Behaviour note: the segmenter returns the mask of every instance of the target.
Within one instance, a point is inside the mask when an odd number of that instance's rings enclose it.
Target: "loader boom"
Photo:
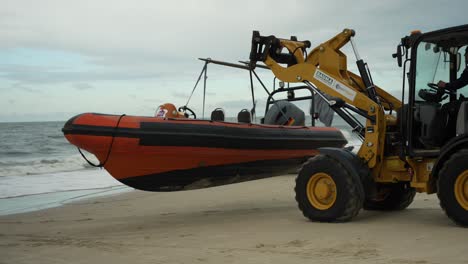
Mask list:
[[[367,161],[369,167],[377,174],[380,169],[379,161],[383,161],[383,150],[387,121],[394,122],[393,118],[385,114],[384,110],[397,110],[402,106],[399,100],[373,84],[369,75],[365,75],[363,78],[347,70],[347,56],[339,50],[350,41],[355,34],[352,29],[345,29],[332,38],[316,47],[307,56],[305,50],[311,42],[305,41],[279,39],[273,36],[263,37],[255,31],[252,42],[251,61],[262,60],[272,71],[277,78],[285,82],[302,82],[314,87],[318,93],[324,94],[343,100],[348,108],[354,108],[363,114],[367,119],[365,127],[364,141],[358,153],[359,157]],[[358,57],[360,71],[362,75],[367,69],[361,68],[365,65]],[[283,48],[287,49],[288,53],[280,53]],[[279,64],[287,63],[286,67]]]

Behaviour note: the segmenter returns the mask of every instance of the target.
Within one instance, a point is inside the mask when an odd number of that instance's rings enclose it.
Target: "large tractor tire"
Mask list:
[[[444,164],[438,175],[437,189],[438,188],[437,194],[440,201],[440,205],[450,219],[451,219],[457,224],[464,227],[468,227],[468,154],[468,150],[461,150],[452,155]]]
[[[327,155],[319,155],[308,160],[303,166],[296,179],[295,196],[299,209],[302,211],[303,215],[313,221],[326,222],[345,222],[350,220],[357,215],[362,207],[364,199],[364,192],[360,179],[347,171],[344,165],[337,160]]]
[[[366,199],[363,208],[366,210],[393,211],[406,209],[412,202],[415,196],[416,192],[414,188],[410,187],[406,184],[402,183],[396,183],[383,186],[380,186],[377,197],[374,199]]]

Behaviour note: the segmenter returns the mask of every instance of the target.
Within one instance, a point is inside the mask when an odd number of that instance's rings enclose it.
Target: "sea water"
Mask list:
[[[127,188],[112,177],[104,170],[90,166],[78,153],[77,148],[67,142],[61,130],[65,122],[28,122],[26,123],[0,123],[0,215],[40,209],[58,205],[76,198],[108,193],[118,190]],[[92,155],[88,154],[91,160],[97,161]]]
[[[0,214],[8,214],[40,209],[60,205],[67,201],[72,201],[78,198],[130,190],[130,188],[123,185],[112,177],[104,170],[90,166],[81,156],[76,148],[66,140],[61,130],[65,122],[28,122],[24,123],[0,123]],[[350,145],[358,147],[360,143],[343,120],[336,118],[333,125],[342,130]],[[96,163],[99,163],[92,154],[87,153],[87,157]],[[234,121],[233,117],[226,121]]]

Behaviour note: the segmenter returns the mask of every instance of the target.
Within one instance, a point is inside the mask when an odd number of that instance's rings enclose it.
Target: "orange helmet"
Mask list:
[[[156,109],[155,117],[168,118],[183,118],[185,117],[183,113],[178,112],[174,104],[169,103],[165,103],[165,104],[159,106],[157,110]]]

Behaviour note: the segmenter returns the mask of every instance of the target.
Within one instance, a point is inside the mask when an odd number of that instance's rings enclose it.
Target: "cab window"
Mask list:
[[[466,67],[466,62],[464,56],[466,49],[468,49],[468,47],[463,47],[465,48],[461,48],[459,52],[461,53],[461,60],[460,67],[457,73],[457,78],[460,78],[461,75],[464,71]],[[463,87],[457,91],[457,94],[461,94],[465,97],[468,97],[468,85],[464,87]]]
[[[424,101],[419,95],[419,91],[422,89],[431,89],[426,85],[429,83],[436,83],[440,80],[449,80],[450,67],[449,58],[449,54],[436,45],[431,43],[421,42],[418,47],[417,54],[416,77],[416,82],[415,101]],[[449,100],[445,99],[442,103]]]

